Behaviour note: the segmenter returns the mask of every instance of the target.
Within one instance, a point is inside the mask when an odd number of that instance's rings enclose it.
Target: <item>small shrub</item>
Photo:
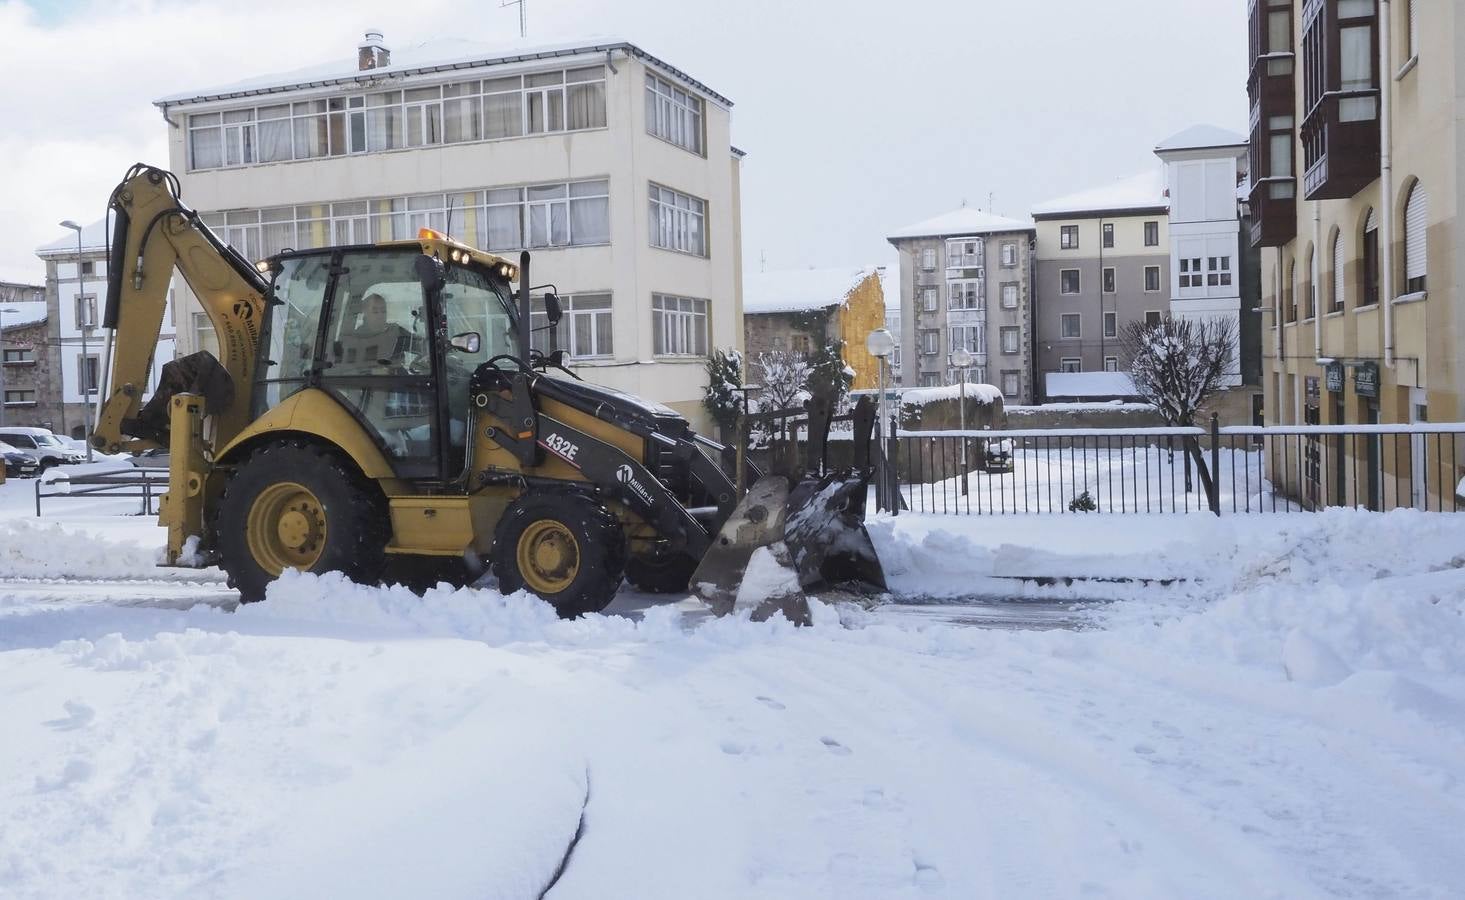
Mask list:
[[[1072,499],[1068,505],[1069,512],[1093,512],[1097,511],[1097,503],[1088,490],[1084,490],[1082,493]]]

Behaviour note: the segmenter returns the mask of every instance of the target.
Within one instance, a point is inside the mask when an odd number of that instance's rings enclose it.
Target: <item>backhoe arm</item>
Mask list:
[[[106,452],[139,451],[167,444],[167,428],[147,427],[139,418],[148,370],[158,343],[173,270],[177,269],[199,300],[218,337],[220,365],[232,389],[214,391],[207,412],[213,419],[214,447],[228,441],[248,423],[250,389],[269,284],[249,262],[221,241],[180,201],[177,179],[166,171],[138,163],[114,191],[108,206],[115,216],[108,269],[108,290],[103,325],[114,330],[114,352],[107,398],[93,432],[93,446]],[[208,366],[215,383],[223,381],[218,367]],[[189,368],[199,378],[197,365]]]

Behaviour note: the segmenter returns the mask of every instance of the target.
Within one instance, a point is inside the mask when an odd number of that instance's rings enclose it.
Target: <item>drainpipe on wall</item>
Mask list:
[[[1380,140],[1381,170],[1380,179],[1382,212],[1380,230],[1380,254],[1382,285],[1384,362],[1385,368],[1394,368],[1393,302],[1394,298],[1393,246],[1394,238],[1392,161],[1391,154],[1392,135],[1390,82],[1392,77],[1391,55],[1391,0],[1381,0],[1379,33],[1380,55],[1378,74],[1380,86]]]

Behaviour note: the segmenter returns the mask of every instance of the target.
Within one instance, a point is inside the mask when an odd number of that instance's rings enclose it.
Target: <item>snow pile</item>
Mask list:
[[[967,401],[982,404],[1002,404],[1004,395],[996,386],[970,383],[964,386],[960,384],[936,387],[906,389],[899,394],[901,403],[922,406],[942,401],[960,400],[964,393]]]
[[[59,578],[222,579],[217,570],[183,571],[157,567],[158,548],[131,541],[108,540],[90,528],[22,518],[0,518],[0,577],[39,578]],[[162,536],[161,529],[148,529]]]

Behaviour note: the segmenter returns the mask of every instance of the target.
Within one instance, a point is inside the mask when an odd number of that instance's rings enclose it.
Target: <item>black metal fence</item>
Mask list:
[[[75,475],[59,473],[51,480],[41,477],[35,480],[35,504],[36,516],[42,516],[42,499],[81,498],[103,500],[139,498],[141,502],[139,512],[148,515],[155,514],[155,501],[167,490],[168,474],[167,469],[153,469],[135,468],[109,472]]]
[[[1103,513],[1253,513],[1315,510],[1334,505],[1383,511],[1398,508],[1451,512],[1459,510],[1460,439],[1465,423],[1402,425],[1220,427],[1213,423],[1210,428],[1067,429],[899,432],[884,441],[885,452],[877,467],[876,501],[884,509],[942,514]]]

